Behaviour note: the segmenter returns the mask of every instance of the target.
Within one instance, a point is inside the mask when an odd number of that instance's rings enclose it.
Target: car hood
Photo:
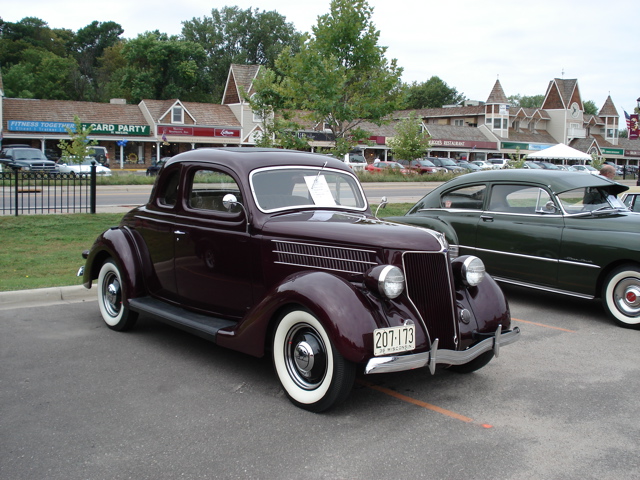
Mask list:
[[[383,221],[361,214],[318,210],[277,215],[268,220],[263,226],[262,231],[265,236],[284,237],[294,238],[307,241],[329,243],[350,246],[380,248],[413,251],[442,251],[441,235],[431,230]]]

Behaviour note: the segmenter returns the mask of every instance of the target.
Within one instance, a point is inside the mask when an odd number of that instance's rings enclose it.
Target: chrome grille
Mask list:
[[[420,313],[427,328],[431,341],[437,338],[439,339],[439,348],[456,349],[457,337],[457,327],[453,297],[453,289],[450,278],[450,267],[445,253],[408,252],[403,255],[403,259],[407,288],[407,294]]]
[[[374,260],[374,251],[345,248],[304,243],[279,241],[274,241],[274,252],[276,255],[276,263],[299,266],[357,274],[362,274],[377,263]]]

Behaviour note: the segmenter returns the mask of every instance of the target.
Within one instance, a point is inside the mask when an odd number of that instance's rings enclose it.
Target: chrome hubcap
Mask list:
[[[614,292],[614,300],[619,310],[628,316],[636,316],[640,315],[640,279],[631,277],[624,279],[616,285]]]
[[[104,305],[109,315],[115,317],[119,314],[121,306],[121,288],[119,280],[116,275],[110,274],[105,281],[104,295]]]
[[[288,332],[284,346],[286,367],[290,376],[299,387],[308,390],[316,389],[322,382],[326,374],[327,366],[327,358],[325,345],[319,333],[314,329],[308,325],[297,325]]]

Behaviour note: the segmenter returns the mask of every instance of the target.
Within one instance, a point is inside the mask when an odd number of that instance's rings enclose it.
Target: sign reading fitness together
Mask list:
[[[54,122],[32,121],[10,120],[6,123],[8,131],[22,131],[56,133],[67,133],[68,130],[75,131],[75,124],[72,122]],[[81,123],[85,129],[91,128],[91,134],[132,135],[150,135],[150,125],[144,125],[108,124],[100,123]]]

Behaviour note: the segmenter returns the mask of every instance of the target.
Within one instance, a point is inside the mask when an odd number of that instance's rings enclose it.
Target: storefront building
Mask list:
[[[221,104],[208,104],[170,100],[144,100],[136,105],[130,105],[120,98],[107,103],[76,102],[48,100],[4,98],[0,87],[0,123],[2,144],[25,143],[41,149],[50,158],[55,159],[60,155],[59,140],[69,139],[68,128],[73,127],[76,116],[91,131],[90,138],[107,148],[111,168],[144,169],[158,159],[200,147],[253,146],[263,129],[261,119],[254,116],[245,97],[254,94],[253,83],[261,67],[250,65],[232,65]],[[486,101],[467,101],[464,105],[396,112],[380,126],[364,121],[359,126],[372,134],[367,143],[358,147],[368,161],[393,158],[387,141],[395,135],[395,125],[413,114],[422,121],[423,129],[430,137],[431,148],[428,155],[463,160],[485,160],[525,155],[562,143],[589,154],[593,154],[621,165],[638,165],[640,158],[640,140],[618,138],[619,116],[609,95],[597,115],[585,114],[577,80],[553,79],[548,86],[542,108],[513,108],[497,80]],[[323,151],[332,147],[334,143],[326,126],[305,124],[298,134],[307,138],[311,151]]]

